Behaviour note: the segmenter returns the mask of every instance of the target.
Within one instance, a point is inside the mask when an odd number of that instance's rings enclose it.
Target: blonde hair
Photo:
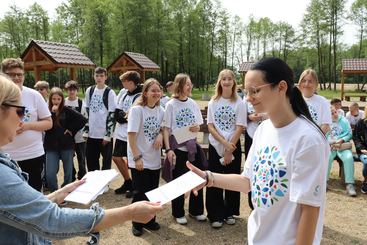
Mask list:
[[[298,84],[299,84],[304,80],[305,76],[310,75],[313,77],[316,82],[316,84],[317,86],[319,82],[318,77],[316,71],[310,68],[305,70],[304,70],[300,76]]]
[[[19,87],[9,78],[6,75],[0,74],[0,105],[4,104],[4,103],[12,105],[20,105],[21,103],[21,97],[20,99],[21,93]]]
[[[173,83],[174,85],[174,89],[172,97],[178,99],[180,95],[184,94],[183,93],[183,89],[186,84],[187,80],[190,79],[189,75],[182,73],[178,73],[175,78]]]
[[[135,104],[138,105],[142,106],[146,106],[148,103],[147,99],[146,94],[151,86],[155,84],[157,84],[162,91],[162,87],[158,81],[159,80],[157,80],[153,78],[149,78],[144,82],[141,94],[138,98]],[[160,101],[156,101],[158,102],[154,105],[157,106],[160,104]]]
[[[44,88],[48,90],[49,88],[49,83],[46,81],[38,81],[34,86],[35,89],[37,90],[42,89]]]
[[[213,100],[217,100],[222,96],[223,90],[223,89],[220,83],[224,76],[228,74],[231,76],[233,81],[232,92],[230,99],[233,103],[234,102],[238,99],[237,92],[237,85],[235,77],[235,75],[232,71],[228,69],[224,69],[219,73],[216,85],[215,86],[215,93],[212,97]]]

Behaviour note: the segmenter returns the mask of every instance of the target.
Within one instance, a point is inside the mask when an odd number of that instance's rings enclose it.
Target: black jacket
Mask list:
[[[73,149],[74,145],[74,137],[77,132],[85,126],[87,119],[83,115],[76,111],[68,107],[64,106],[61,112],[59,120],[59,125],[56,121],[56,114],[52,112],[53,127],[45,132],[44,145],[45,150],[62,150]],[[69,130],[72,134],[66,133],[65,135],[65,130]]]
[[[367,150],[367,120],[363,119],[360,119],[357,123],[354,129],[353,136],[353,140],[358,154],[361,154],[361,150]]]

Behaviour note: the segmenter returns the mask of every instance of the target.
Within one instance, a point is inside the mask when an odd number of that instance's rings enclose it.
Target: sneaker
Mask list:
[[[362,184],[361,188],[361,192],[364,194],[366,194],[367,192],[367,181],[364,181]]]
[[[129,190],[127,192],[126,190],[125,197],[128,198],[133,198],[136,192],[137,191]]]
[[[230,225],[234,225],[236,222],[235,218],[232,216],[227,217],[224,221],[226,222],[226,224]]]
[[[356,197],[357,195],[353,184],[347,184],[346,189],[347,195],[351,196],[352,197]]]
[[[143,229],[141,228],[139,228],[132,226],[132,232],[134,236],[141,236],[143,233]]]
[[[99,241],[100,234],[98,233],[94,233],[90,238],[89,242],[88,240],[86,244],[89,245],[97,245]]]
[[[125,194],[127,191],[132,189],[132,180],[130,179],[128,180],[126,180],[121,187],[115,190],[115,194]]]
[[[212,222],[211,225],[212,227],[217,229],[222,227],[223,226],[223,222],[219,221],[214,221],[216,222]]]
[[[190,213],[190,217],[191,217],[197,220],[198,221],[206,221],[207,219],[207,218],[204,214],[198,215],[194,216],[196,215],[191,215]]]
[[[143,225],[143,227],[149,230],[154,231],[158,230],[160,229],[160,225],[156,222],[148,222],[148,223]]]
[[[185,216],[178,218],[176,218],[176,222],[181,225],[186,225],[187,224],[187,220]]]

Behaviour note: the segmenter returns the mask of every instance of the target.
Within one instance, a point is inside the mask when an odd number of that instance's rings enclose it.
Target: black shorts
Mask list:
[[[114,150],[113,152],[113,156],[118,157],[127,157],[127,142],[122,140],[116,139],[115,144]]]

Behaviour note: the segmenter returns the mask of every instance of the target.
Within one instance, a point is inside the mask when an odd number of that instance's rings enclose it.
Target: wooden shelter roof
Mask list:
[[[244,62],[240,64],[239,72],[243,73],[249,71],[255,63],[256,62]]]
[[[354,58],[352,59],[342,59],[342,73],[345,74],[367,74],[367,59]]]
[[[37,70],[44,71],[53,71],[59,68],[93,68],[97,66],[86,56],[82,53],[76,45],[70,44],[53,42],[38,40],[31,40],[28,46],[22,54],[21,57],[25,64],[25,71],[34,70],[37,66]]]
[[[150,71],[159,71],[160,67],[146,56],[143,54],[131,52],[124,52],[118,56],[107,68],[108,71],[114,73],[118,73],[123,72],[129,70]]]

